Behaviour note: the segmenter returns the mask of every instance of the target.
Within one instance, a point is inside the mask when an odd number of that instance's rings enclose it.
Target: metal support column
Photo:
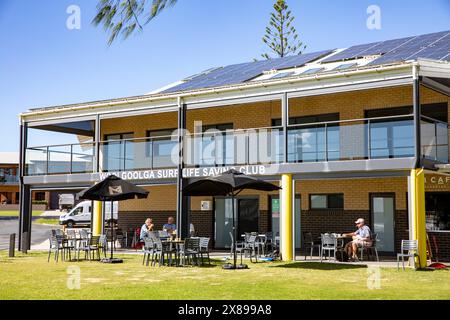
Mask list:
[[[186,133],[186,105],[182,101],[180,97],[178,100],[178,141],[179,153],[178,164],[177,187],[177,217],[176,221],[177,229],[177,234],[183,238],[189,237],[189,201],[188,197],[184,196],[182,191],[187,182],[187,179],[184,179],[182,174],[184,167],[184,137]]]
[[[421,132],[421,113],[420,90],[420,78],[418,74],[417,68],[416,66],[414,70],[413,83],[413,103],[414,125],[415,151],[416,168],[422,168]]]
[[[283,139],[283,163],[287,163],[288,161],[288,136],[289,114],[289,106],[287,93],[283,93],[281,101],[282,113],[282,117]]]
[[[19,249],[23,250],[24,249],[28,250],[30,248],[31,238],[32,211],[31,200],[31,193],[30,186],[24,184],[24,180],[23,177],[25,176],[27,139],[28,133],[28,128],[26,123],[22,123],[20,126],[20,139],[19,162],[19,183],[20,187],[19,218],[19,228],[18,241]],[[22,239],[25,232],[27,239]],[[23,243],[27,247],[25,248],[22,247]]]
[[[96,173],[100,171],[100,146],[99,142],[101,141],[101,122],[100,117],[97,113],[95,123],[94,144],[95,142],[94,159],[93,172]]]

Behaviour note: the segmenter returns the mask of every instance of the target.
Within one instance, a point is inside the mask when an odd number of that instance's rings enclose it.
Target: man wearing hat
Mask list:
[[[358,254],[358,248],[365,247],[369,247],[372,245],[371,232],[370,228],[365,224],[365,220],[363,218],[359,218],[355,223],[358,229],[355,232],[346,234],[346,236],[351,236],[353,240],[346,245],[345,248],[350,260],[358,261],[357,252]]]

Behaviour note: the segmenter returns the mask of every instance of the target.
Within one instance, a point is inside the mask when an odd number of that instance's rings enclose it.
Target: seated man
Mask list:
[[[163,226],[163,230],[166,231],[170,236],[175,230],[176,232],[176,224],[174,224],[174,219],[173,217],[169,217],[168,219],[168,223],[164,224]]]
[[[154,226],[153,222],[151,218],[147,218],[144,224],[142,225],[140,233],[140,240],[143,241],[144,241],[144,239],[148,234],[148,232],[153,231],[154,227]]]
[[[345,250],[348,254],[349,260],[358,261],[357,252],[358,254],[358,248],[365,247],[369,247],[372,245],[371,232],[370,228],[365,224],[365,220],[363,218],[359,218],[355,223],[358,228],[359,229],[352,233],[345,234],[345,236],[351,236],[353,240],[345,245]]]

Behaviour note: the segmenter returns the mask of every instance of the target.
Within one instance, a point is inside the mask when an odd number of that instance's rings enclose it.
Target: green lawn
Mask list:
[[[430,271],[418,271],[408,270],[404,272],[389,268],[381,269],[381,289],[371,290],[367,288],[368,269],[364,267],[315,263],[309,262],[283,263],[282,262],[251,264],[249,270],[228,271],[221,269],[220,262],[216,261],[214,267],[186,267],[182,268],[166,267],[147,267],[141,265],[141,255],[123,255],[124,264],[109,265],[96,262],[47,262],[45,253],[31,253],[25,256],[20,254],[15,258],[10,259],[6,257],[6,252],[1,252],[0,257],[0,299],[218,299],[222,300],[241,299],[420,299],[450,299],[450,270]],[[68,271],[70,266],[80,267],[81,288],[77,290],[68,290],[67,283],[70,278]]]
[[[0,211],[0,216],[19,216],[19,212],[17,211]],[[33,211],[32,214],[34,216],[39,216],[44,212],[42,211]]]

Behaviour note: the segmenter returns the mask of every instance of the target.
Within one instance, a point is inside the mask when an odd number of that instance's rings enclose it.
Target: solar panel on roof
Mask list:
[[[401,61],[412,60],[426,56],[428,50],[436,52],[440,49],[441,51],[441,56],[445,56],[444,55],[443,51],[448,50],[446,51],[450,52],[450,48],[446,45],[445,46],[445,41],[443,41],[444,45],[439,42],[448,37],[449,31],[442,32],[434,33],[415,37],[409,41],[402,45],[388,52],[381,57],[375,60],[370,63],[372,65],[377,64],[381,64],[397,62]]]
[[[196,77],[184,83],[164,91],[165,92],[172,92],[205,88],[221,86],[241,83],[252,79],[260,75],[265,71],[276,70],[298,67],[321,58],[332,52],[333,50],[324,51],[309,53],[281,58],[245,63],[227,66]]]

